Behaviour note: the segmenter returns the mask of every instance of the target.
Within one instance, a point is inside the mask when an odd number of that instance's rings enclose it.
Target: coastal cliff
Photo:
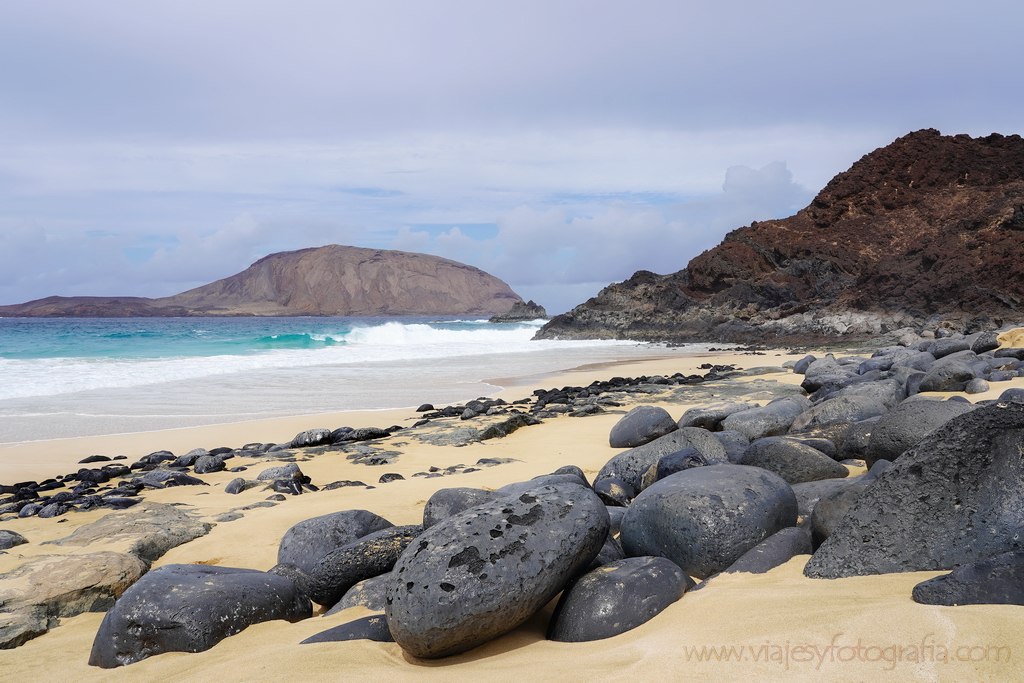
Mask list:
[[[945,136],[930,128],[912,133],[868,154],[830,181],[808,206],[790,218],[753,223],[729,233],[719,245],[697,256],[681,271],[664,276],[641,270],[626,281],[608,286],[595,297],[552,320],[537,334],[538,338],[625,338],[642,340],[758,342],[778,340],[854,339],[942,320],[959,329],[991,328],[1020,317],[1024,300],[1024,268],[1021,257],[1021,240],[1024,235],[1024,140],[1019,136]]]
[[[443,258],[406,252],[333,245],[274,254],[264,257],[240,273],[170,297],[151,299],[135,297],[53,297],[11,306],[0,306],[0,316],[52,317],[57,316],[90,317],[237,315],[282,316],[496,315],[505,313],[522,300],[506,283],[474,267]]]

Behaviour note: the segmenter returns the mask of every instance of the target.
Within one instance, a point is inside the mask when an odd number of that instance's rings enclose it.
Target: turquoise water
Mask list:
[[[492,378],[533,376],[590,363],[665,354],[665,348],[622,341],[531,341],[541,322],[494,325],[482,320],[414,318],[149,318],[118,319],[7,319],[0,319],[0,443],[86,435],[132,432],[342,410],[399,408],[427,402],[452,403],[499,391]]]

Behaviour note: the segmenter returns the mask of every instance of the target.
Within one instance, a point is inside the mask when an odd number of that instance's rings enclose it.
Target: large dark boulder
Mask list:
[[[583,576],[563,593],[549,627],[548,638],[555,641],[582,642],[603,639],[628,631],[650,620],[681,597],[694,583],[675,563],[661,557],[634,557],[611,562]]]
[[[569,580],[596,557],[606,539],[609,527],[607,509],[589,488],[565,484],[540,487],[516,497],[498,499],[470,509],[438,523],[425,531],[400,557],[392,573],[385,611],[392,634],[405,651],[416,657],[434,658],[461,653],[515,628],[551,600]]]
[[[764,468],[778,475],[791,484],[835,478],[845,478],[848,474],[848,469],[820,451],[790,438],[782,437],[766,437],[752,442],[745,453],[740,464]]]
[[[318,561],[309,573],[308,585],[302,586],[313,601],[326,606],[334,605],[356,583],[389,572],[402,552],[424,529],[419,525],[391,527],[375,532],[327,554]]]
[[[609,477],[621,479],[636,491],[641,491],[644,474],[664,456],[688,448],[695,448],[708,462],[723,463],[728,460],[724,446],[710,431],[694,427],[686,427],[670,433],[651,442],[618,454],[606,463],[595,478],[595,482]]]
[[[1021,453],[1024,449],[1024,404],[995,404],[979,408],[949,421],[895,461],[856,501],[841,522],[814,555],[804,570],[807,576],[825,578],[896,572],[949,569],[999,553],[1024,549],[1024,495],[1024,469],[1021,465]]]
[[[200,652],[256,623],[279,619],[293,622],[312,616],[312,605],[288,578],[260,571],[204,565],[177,565],[171,564],[149,572],[128,589],[106,614],[95,637],[89,660],[90,665],[106,668],[121,667],[164,652]]]
[[[496,496],[495,492],[482,489],[463,487],[440,489],[430,496],[424,507],[423,514],[423,527],[428,528],[440,521],[475,506],[489,501]]]
[[[720,431],[722,421],[731,414],[757,407],[755,404],[743,402],[727,402],[692,408],[683,413],[677,424],[679,428],[688,427],[698,427],[713,431]]]
[[[949,362],[936,363],[926,374],[919,386],[919,392],[925,392],[962,391],[967,383],[976,377],[975,372],[964,363],[953,361]]]
[[[868,448],[863,457],[869,465],[879,459],[895,460],[906,450],[918,444],[925,436],[950,420],[969,411],[973,408],[972,404],[955,401],[940,401],[924,399],[910,399],[901,403],[894,410],[880,418],[872,428]]]
[[[1024,550],[1005,553],[956,568],[952,573],[925,581],[915,586],[912,593],[913,599],[919,603],[950,606],[972,604],[1001,604],[1024,605]]]
[[[726,568],[746,552],[772,534],[797,522],[797,503],[792,488],[780,477],[763,469],[739,465],[723,464],[684,470],[659,481],[637,496],[625,513],[621,526],[620,539],[628,556],[656,555],[672,560],[689,575],[703,579]]]
[[[292,565],[309,573],[320,559],[331,552],[369,534],[393,526],[389,521],[371,512],[364,510],[348,510],[315,517],[299,522],[288,529],[281,541],[278,552],[278,563]]]
[[[764,406],[734,413],[725,418],[722,422],[722,429],[739,431],[752,441],[764,437],[785,434],[799,415],[812,407],[809,400],[800,396],[791,396],[775,400]]]
[[[637,406],[631,410],[614,425],[609,436],[609,445],[614,448],[630,448],[642,445],[677,429],[676,421],[672,417],[664,408],[653,406]]]

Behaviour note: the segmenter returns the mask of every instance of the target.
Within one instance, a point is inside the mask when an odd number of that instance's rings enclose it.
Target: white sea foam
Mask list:
[[[427,324],[394,322],[353,327],[348,333],[320,333],[307,335],[317,341],[334,343],[308,348],[269,349],[258,352],[242,347],[239,354],[154,358],[64,358],[0,359],[0,400],[55,396],[99,389],[141,387],[185,380],[245,373],[264,370],[326,366],[358,366],[416,360],[447,359],[493,354],[522,354],[558,348],[565,349],[634,344],[630,342],[604,341],[531,341],[539,322],[507,326],[485,325],[486,321],[474,321],[482,324],[478,327],[455,329]]]

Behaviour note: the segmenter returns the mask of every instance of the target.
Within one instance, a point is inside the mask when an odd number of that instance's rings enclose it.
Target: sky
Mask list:
[[[483,268],[557,314],[640,269],[673,273],[736,227],[797,212],[835,175],[872,150],[921,127],[974,135],[1024,133],[1024,88],[1020,88],[1019,34],[1024,5],[1016,1],[874,0],[846,3],[797,0],[716,2],[664,1],[186,0],[0,0],[0,278],[0,304],[55,295],[169,295],[233,274],[268,253],[333,243],[431,253]]]

